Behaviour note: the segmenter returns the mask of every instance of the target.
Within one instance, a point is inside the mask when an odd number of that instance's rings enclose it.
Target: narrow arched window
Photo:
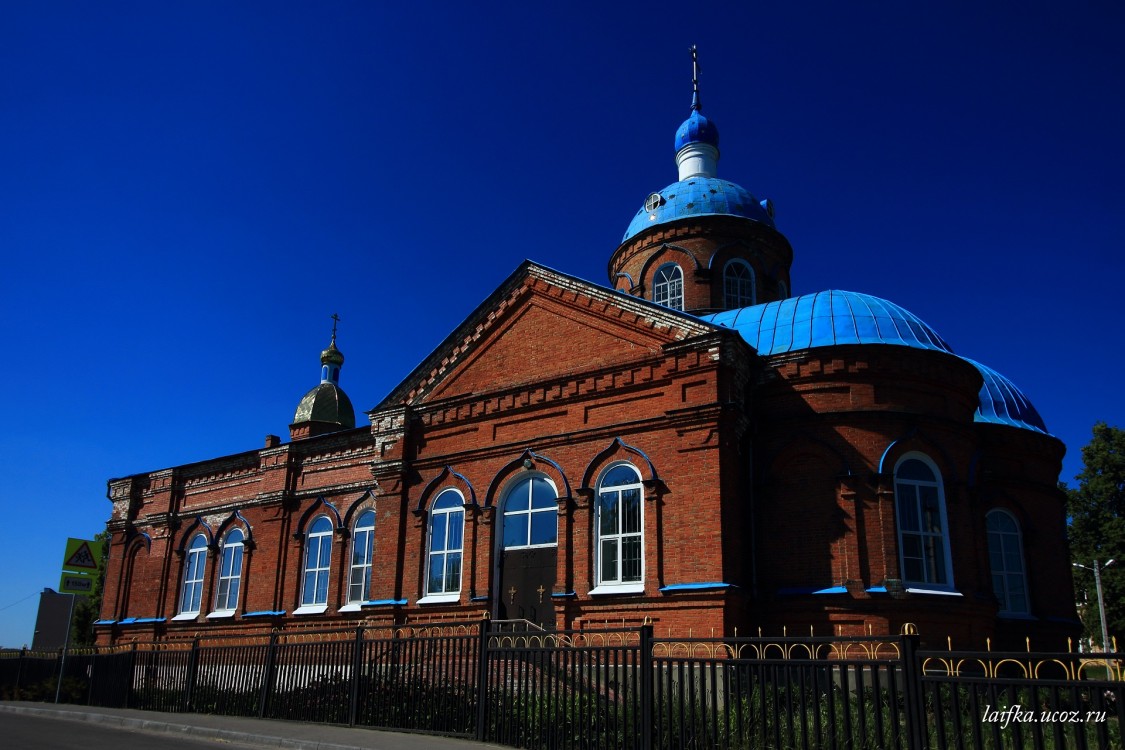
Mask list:
[[[179,611],[179,615],[199,615],[206,564],[207,540],[206,535],[198,534],[192,540],[186,555],[182,591]]]
[[[374,510],[365,510],[358,517],[354,527],[352,539],[352,551],[349,578],[348,602],[355,604],[361,603],[367,598],[370,588],[375,517]]]
[[[541,476],[533,476],[520,480],[508,490],[503,503],[503,548],[512,549],[556,545],[557,538],[558,495],[550,481]]]
[[[723,275],[724,283],[724,308],[729,309],[735,309],[754,305],[756,301],[755,284],[755,273],[748,263],[740,259],[732,259],[725,266]]]
[[[639,591],[643,586],[644,575],[643,532],[643,489],[640,475],[631,464],[618,464],[607,471],[599,481],[595,525],[597,531],[596,562],[596,583],[598,587],[629,587]]]
[[[903,580],[908,585],[952,589],[952,574],[943,489],[940,474],[931,460],[923,454],[913,453],[903,457],[895,468],[895,491],[901,568]]]
[[[668,263],[658,268],[654,275],[653,284],[653,301],[657,303],[676,310],[683,310],[684,306],[683,272],[679,266],[673,263]]]
[[[426,593],[427,597],[439,597],[431,600],[453,600],[457,598],[461,587],[464,525],[464,500],[456,490],[448,489],[441,492],[432,504],[430,518]]]
[[[244,548],[244,536],[242,531],[236,528],[230,531],[223,542],[218,585],[215,607],[216,613],[231,613],[236,609],[239,597]]]
[[[311,524],[306,540],[304,557],[301,608],[311,607],[318,608],[321,612],[327,606],[329,578],[331,564],[332,524],[328,516],[320,516]]]
[[[994,593],[1000,605],[1000,614],[1026,614],[1030,612],[1020,529],[1014,518],[1007,511],[996,509],[989,512],[986,517],[989,557]]]

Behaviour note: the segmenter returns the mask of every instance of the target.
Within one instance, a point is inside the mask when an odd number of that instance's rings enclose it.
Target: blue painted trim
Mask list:
[[[879,593],[884,594],[888,593],[888,589],[884,586],[878,586],[865,589],[866,593]]]
[[[482,602],[487,601],[491,598],[487,595],[480,596],[470,597],[470,602]]]
[[[113,624],[117,621],[111,619],[109,620],[98,620],[93,623],[93,625],[109,625]]]
[[[564,593],[551,593],[552,598],[566,598],[577,597],[576,591],[572,591]]]
[[[717,589],[734,588],[733,584],[722,582],[698,582],[694,583],[672,584],[660,588],[659,591],[667,593],[670,592],[687,591],[713,590]]]
[[[241,616],[244,618],[249,617],[268,617],[285,615],[287,612],[283,611],[260,611],[245,613]]]
[[[141,618],[129,617],[118,622],[119,625],[125,625],[142,624],[164,622],[166,618],[161,617]]]
[[[361,603],[361,607],[388,606],[393,606],[406,605],[409,601],[405,599],[398,600],[394,599],[383,599],[377,600],[365,601]]]
[[[812,592],[812,594],[817,595],[847,594],[848,592],[847,588],[843,586],[835,586],[817,590]]]

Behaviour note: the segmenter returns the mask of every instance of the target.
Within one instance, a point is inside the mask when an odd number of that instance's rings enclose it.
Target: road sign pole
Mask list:
[[[73,621],[74,604],[77,594],[70,594],[70,604],[68,617],[66,634],[60,663],[59,675],[56,689],[55,704],[59,703],[63,678],[65,671],[65,667]]]

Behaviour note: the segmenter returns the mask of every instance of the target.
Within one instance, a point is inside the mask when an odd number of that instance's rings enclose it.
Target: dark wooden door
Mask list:
[[[523,619],[553,630],[555,619],[551,596],[555,580],[557,547],[505,550],[502,554],[500,580],[500,594],[499,619]]]

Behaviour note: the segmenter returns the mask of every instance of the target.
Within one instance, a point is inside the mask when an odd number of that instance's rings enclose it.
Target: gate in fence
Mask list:
[[[272,634],[256,638],[213,638],[69,652],[60,690],[64,702],[165,711],[192,711],[438,733],[542,750],[581,748],[902,748],[908,750],[956,748],[1121,748],[1125,711],[1122,653],[1104,655],[918,651],[918,637],[655,639],[651,628],[543,632],[532,628],[515,629],[486,621],[420,626]],[[0,698],[52,701],[61,665],[60,654],[0,652]]]

